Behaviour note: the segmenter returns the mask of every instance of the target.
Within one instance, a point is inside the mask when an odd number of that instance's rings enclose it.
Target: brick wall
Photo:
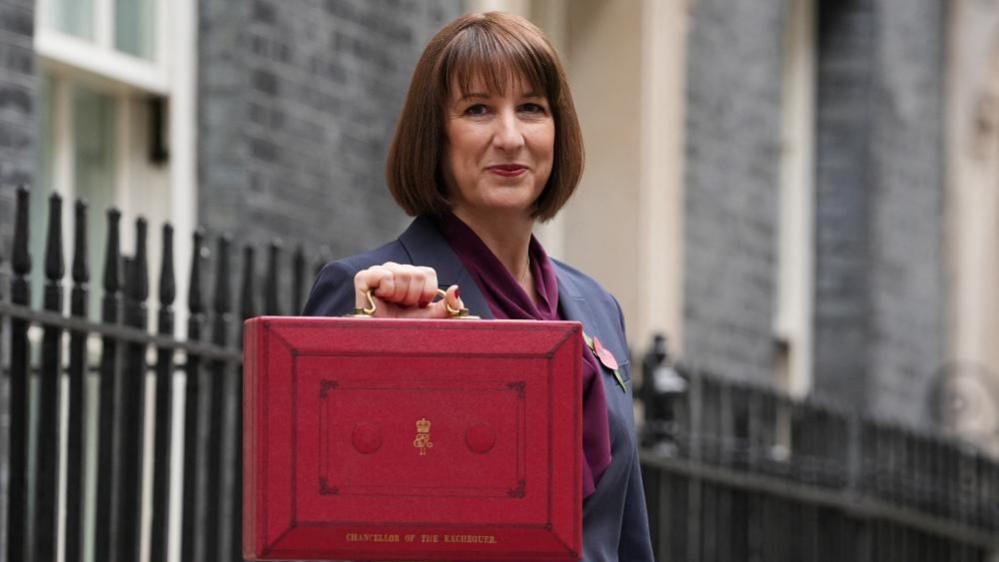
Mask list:
[[[456,0],[413,1],[313,0],[208,0],[200,2],[199,85],[199,222],[211,231],[232,233],[238,241],[259,243],[274,235],[290,242],[305,242],[310,255],[317,256],[325,245],[330,256],[339,257],[374,247],[395,237],[408,221],[391,199],[384,184],[384,158],[415,62],[427,40],[445,23],[461,13],[461,3]]]
[[[35,138],[34,105],[36,101],[36,81],[33,42],[35,0],[0,0],[0,301],[9,299],[9,277],[11,236],[13,232],[15,188],[20,185],[29,185],[33,182],[35,163]],[[4,461],[0,466],[0,560],[6,559],[7,541],[8,466]],[[0,458],[7,459],[9,455],[9,389],[6,383],[0,386]],[[0,365],[8,362],[9,346],[5,338],[0,339]]]
[[[944,360],[944,309],[945,301],[943,243],[943,98],[945,13],[941,0],[852,0],[823,3],[820,20],[818,127],[816,343],[815,370],[817,392],[880,416],[918,424],[926,423],[927,383]]]
[[[693,4],[688,61],[684,291],[684,359],[723,375],[770,382],[773,371],[772,317],[774,306],[775,231],[778,207],[782,13],[783,1],[733,2],[725,0],[701,0]]]
[[[13,211],[15,190],[18,185],[31,185],[34,176],[35,158],[34,138],[35,134],[34,111],[36,83],[34,53],[33,48],[34,0],[0,0],[0,258],[5,264],[0,269],[9,267],[10,241],[14,219]],[[0,283],[6,279],[0,274]],[[4,286],[0,294],[7,292]]]

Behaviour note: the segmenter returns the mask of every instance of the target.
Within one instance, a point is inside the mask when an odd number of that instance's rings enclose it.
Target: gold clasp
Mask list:
[[[352,317],[373,317],[377,309],[377,306],[372,289],[365,290],[365,296],[369,306],[354,309]],[[454,308],[446,301],[446,291],[438,288],[437,293],[444,302],[445,307],[448,313],[451,318],[472,319],[478,319],[478,317],[470,315],[468,308]]]

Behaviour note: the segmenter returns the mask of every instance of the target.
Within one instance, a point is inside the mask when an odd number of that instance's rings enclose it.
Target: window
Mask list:
[[[46,74],[41,81],[39,100],[38,136],[39,144],[37,183],[33,195],[31,225],[31,251],[35,260],[32,277],[34,305],[41,308],[44,282],[43,264],[47,233],[48,213],[48,195],[54,191],[63,195],[63,243],[67,275],[71,274],[72,257],[73,215],[74,198],[81,198],[89,203],[87,230],[88,256],[91,276],[89,308],[90,318],[97,319],[100,313],[100,284],[106,234],[106,222],[103,215],[104,209],[119,204],[114,178],[117,150],[115,98],[68,80],[61,80]]]
[[[153,13],[155,6],[154,0],[116,0],[114,17],[115,27],[114,47],[118,50],[140,58],[153,59],[154,40]]]
[[[155,11],[162,0],[41,0],[40,6],[44,19],[42,23],[45,29],[72,36],[146,60],[155,61]]]
[[[71,272],[74,199],[81,198],[89,203],[87,234],[91,280],[90,317],[99,318],[106,225],[106,209],[113,206],[122,210],[121,245],[123,254],[133,253],[134,220],[139,214],[147,218],[150,229],[147,245],[150,268],[151,294],[155,295],[159,264],[160,226],[165,222],[174,222],[176,261],[182,264],[189,254],[188,238],[194,223],[189,212],[194,200],[193,153],[195,145],[193,119],[194,36],[196,0],[39,0],[36,15],[35,47],[41,76],[38,100],[38,166],[32,198],[32,254],[37,265],[44,262],[48,193],[58,192],[64,199],[63,231],[67,278]],[[40,306],[44,271],[36,265],[34,279],[34,303]],[[179,135],[175,134],[173,108],[179,100],[186,110]],[[185,279],[177,279],[180,299],[186,295]],[[179,171],[173,161],[178,154],[184,166]]]

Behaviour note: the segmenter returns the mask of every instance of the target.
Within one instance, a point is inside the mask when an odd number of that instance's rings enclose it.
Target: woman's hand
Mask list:
[[[405,318],[447,318],[452,316],[446,307],[447,303],[454,311],[464,307],[459,297],[458,285],[453,285],[448,288],[444,298],[436,302],[431,302],[438,296],[438,279],[434,268],[387,262],[381,265],[372,266],[357,273],[354,278],[355,294],[355,307],[366,309],[369,305],[366,294],[369,289],[378,300],[374,317]]]

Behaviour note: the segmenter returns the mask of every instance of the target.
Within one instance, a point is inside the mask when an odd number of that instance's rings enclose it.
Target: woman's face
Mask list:
[[[445,113],[445,132],[444,173],[453,207],[471,212],[514,212],[530,215],[534,203],[543,191],[552,170],[554,149],[555,127],[549,104],[543,93],[533,91],[520,80],[515,80],[501,93],[488,91],[482,80],[473,80],[469,94],[464,96],[455,85]]]

